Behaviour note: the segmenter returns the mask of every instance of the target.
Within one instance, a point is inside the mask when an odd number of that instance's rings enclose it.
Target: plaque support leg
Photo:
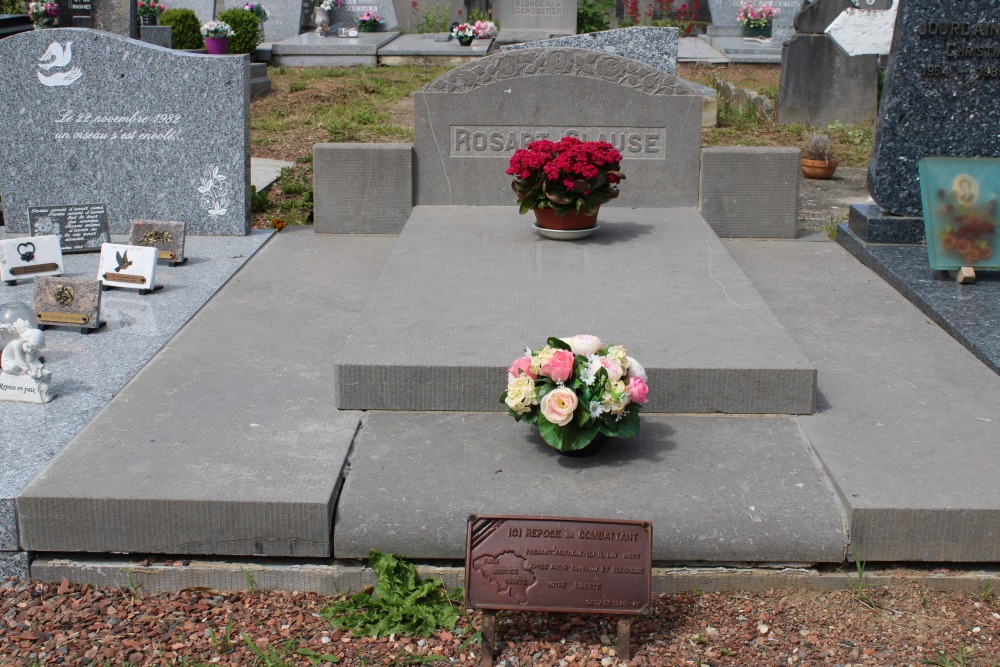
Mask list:
[[[970,266],[964,266],[957,270],[952,270],[948,272],[949,276],[957,282],[961,284],[971,284],[975,282],[976,278],[974,268]]]
[[[479,665],[482,667],[493,667],[494,663],[494,655],[496,640],[496,612],[484,611],[481,632],[480,646],[481,654]]]
[[[625,660],[630,659],[630,639],[632,618],[618,620],[618,628],[616,644],[616,650],[619,658]]]

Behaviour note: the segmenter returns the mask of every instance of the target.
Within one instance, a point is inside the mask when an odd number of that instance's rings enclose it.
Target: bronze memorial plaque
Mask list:
[[[646,613],[651,599],[651,558],[652,526],[651,522],[563,518],[483,516],[471,515],[468,520],[465,577],[466,604],[472,608],[485,610],[508,609],[539,611],[626,614],[634,615]]]

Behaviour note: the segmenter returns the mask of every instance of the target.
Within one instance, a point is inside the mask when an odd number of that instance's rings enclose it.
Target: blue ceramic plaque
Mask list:
[[[965,266],[986,270],[1000,270],[1000,255],[997,251],[998,201],[1000,197],[1000,159],[931,157],[919,160],[919,172],[929,265],[932,270],[953,270]]]

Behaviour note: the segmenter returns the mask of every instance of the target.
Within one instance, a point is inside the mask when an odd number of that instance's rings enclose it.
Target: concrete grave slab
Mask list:
[[[701,213],[719,237],[793,238],[797,235],[800,168],[800,150],[793,148],[712,147],[703,149],[701,179]],[[768,187],[762,188],[760,183],[768,183]]]
[[[676,76],[676,65],[678,53],[678,28],[642,27],[625,28],[503,46],[500,51],[517,50],[528,48],[574,48],[597,51],[617,55],[639,61],[656,70]]]
[[[314,32],[308,32],[271,45],[274,65],[300,67],[373,66],[378,64],[377,54],[380,48],[398,37],[399,32],[361,33],[355,38],[340,38],[335,36],[324,36]]]
[[[835,243],[758,242],[726,240],[724,244],[757,287],[774,312],[817,365],[822,408],[815,415],[796,418],[849,508],[852,546],[865,561],[996,562],[1000,555],[1000,491],[997,486],[995,446],[1000,440],[1000,422],[996,418],[1000,388],[1000,377]]]
[[[404,34],[378,49],[378,60],[380,65],[402,65],[417,64],[458,66],[486,56],[489,49],[493,43],[493,39],[475,39],[470,46],[462,46],[447,33],[429,33],[425,34]]]
[[[850,56],[871,55],[887,55],[890,51],[898,7],[895,2],[890,9],[882,11],[873,11],[850,9],[841,14],[828,28],[827,32],[843,51]]]
[[[1000,68],[982,58],[995,59],[1000,53],[1000,39],[989,34],[1000,22],[1000,4],[986,0],[958,3],[942,0],[900,0],[869,166],[869,191],[875,202],[888,212],[898,215],[920,215],[922,211],[917,166],[920,158],[935,156],[960,157],[1000,157],[1000,135],[995,131],[1000,119],[1000,107],[994,103],[1000,96]]]
[[[786,418],[664,416],[643,415],[639,436],[630,440],[613,439],[594,457],[572,458],[555,453],[532,428],[505,415],[458,413],[421,414],[382,412],[367,414],[350,459],[350,467],[339,502],[334,540],[335,558],[364,558],[372,548],[416,559],[463,559],[467,515],[474,513],[649,520],[653,522],[653,560],[667,562],[763,562],[788,563],[841,562],[846,556],[846,537],[839,503],[816,466],[793,420]],[[420,470],[448,470],[448,484],[429,484]]]
[[[362,303],[394,239],[320,236],[303,229],[286,230],[227,285],[131,382],[18,497],[22,547],[28,550],[322,557],[330,556],[333,505],[340,483],[340,471],[361,415],[334,411],[333,356],[298,349],[296,336],[285,324],[321,332],[324,340],[340,340]],[[274,322],[271,344],[261,344],[260,322]],[[199,257],[197,239],[189,239],[191,258]],[[197,262],[183,269],[187,281]]]
[[[560,242],[541,238],[531,230],[531,217],[520,217],[514,205],[476,209],[474,216],[465,207],[415,207],[357,325],[337,359],[338,408],[345,409],[499,411],[507,366],[528,346],[542,346],[547,337],[590,333],[625,346],[648,370],[651,386],[656,386],[649,411],[752,413],[812,413],[814,368],[775,321],[753,289],[726,254],[712,230],[695,209],[630,209],[610,204],[600,210],[599,232],[583,242]],[[617,282],[592,278],[608,267],[627,266],[646,268]],[[629,317],[611,316],[594,304],[610,304]],[[497,285],[493,298],[483,299],[483,288]]]
[[[412,209],[412,146],[408,144],[348,144],[316,143],[314,147],[313,175],[314,187],[314,230],[318,233],[398,233],[406,222]],[[357,181],[343,179],[343,173],[365,175]]]
[[[18,34],[0,41],[0,64],[7,73],[0,102],[0,138],[6,147],[0,154],[0,169],[6,224],[12,232],[28,230],[27,207],[73,202],[108,202],[111,232],[125,233],[130,218],[185,220],[191,234],[244,235],[249,231],[249,101],[248,57],[210,57],[169,50],[102,32],[79,29],[51,29]],[[140,71],[145,85],[134,85]]]
[[[569,133],[586,140],[607,139],[623,153],[622,167],[628,179],[618,203],[627,206],[693,206],[697,204],[701,106],[701,97],[674,77],[620,56],[579,49],[526,49],[500,53],[460,67],[414,93],[415,110],[416,204],[502,205],[511,203],[510,178],[503,175],[515,150],[541,137],[556,140]],[[589,99],[595,103],[573,105],[568,114],[565,100]]]

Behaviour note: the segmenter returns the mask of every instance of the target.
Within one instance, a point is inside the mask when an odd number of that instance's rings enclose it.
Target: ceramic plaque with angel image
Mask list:
[[[1000,221],[998,206],[1000,199],[1000,159],[928,157],[920,160],[918,165],[929,263],[931,270],[955,270],[966,266],[984,270],[1000,270],[1000,255],[997,251],[997,228]]]
[[[151,291],[156,288],[154,282],[157,257],[157,250],[155,246],[146,246],[106,243],[101,246],[101,254],[97,277],[104,287],[115,287]]]
[[[64,271],[63,257],[60,247],[59,237],[55,235],[22,237],[0,241],[0,275],[5,284],[12,285],[19,280],[33,279],[40,276],[61,275]]]

